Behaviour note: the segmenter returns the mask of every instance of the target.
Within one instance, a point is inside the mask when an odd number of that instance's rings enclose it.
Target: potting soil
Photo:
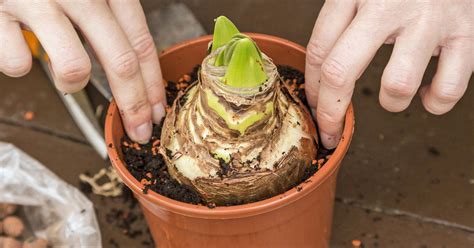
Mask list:
[[[176,180],[172,179],[167,171],[167,167],[163,159],[162,155],[158,153],[162,124],[156,124],[153,128],[152,138],[149,143],[142,145],[134,142],[126,135],[122,138],[121,147],[124,157],[125,164],[133,176],[145,186],[143,192],[145,194],[152,190],[160,194],[169,198],[187,203],[207,205],[210,209],[216,206],[212,203],[205,203],[201,198],[197,192],[187,186],[179,184]],[[297,95],[306,106],[308,105],[304,91],[304,74],[301,72],[289,66],[279,65],[278,70],[283,82],[289,86],[290,91]],[[196,81],[199,68],[199,64],[188,74],[183,75],[177,82],[168,81],[166,87],[167,104],[171,106],[179,93],[187,88],[191,83]],[[305,181],[320,169],[327,161],[333,151],[320,146],[318,149],[317,159],[313,161],[312,165],[306,170],[305,175],[301,181],[291,187],[297,187],[298,192],[302,190],[302,187],[297,185]],[[238,205],[241,203],[237,201],[229,205]],[[262,200],[271,197],[275,195],[269,195]]]

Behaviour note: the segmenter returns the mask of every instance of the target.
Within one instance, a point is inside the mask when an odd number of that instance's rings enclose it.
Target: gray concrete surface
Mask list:
[[[357,84],[353,100],[356,114],[356,131],[352,145],[341,170],[338,182],[337,198],[331,247],[349,247],[352,239],[361,239],[366,247],[474,247],[474,129],[474,90],[472,80],[466,94],[453,111],[443,116],[433,116],[424,111],[417,97],[405,112],[395,114],[384,111],[378,104],[379,80],[391,52],[391,47],[385,46],[379,52]],[[33,65],[32,72],[24,77],[15,79],[0,75],[0,140],[13,143],[46,165],[65,180],[78,187],[78,174],[85,171],[96,172],[106,164],[95,154],[73,122],[56,93],[37,63]],[[193,10],[208,32],[212,31],[212,19],[221,14],[228,15],[242,31],[271,33],[303,44],[307,42],[313,24],[321,5],[320,1],[301,0],[297,1],[232,1],[228,0],[214,1],[189,0],[184,2]],[[135,240],[125,237],[119,228],[107,224],[106,215],[112,208],[124,208],[121,200],[91,196],[96,206],[105,247],[113,247],[109,242],[112,238],[122,247],[146,247],[140,243],[146,239],[145,234]],[[434,73],[436,61],[432,61],[425,76],[424,83],[428,83]],[[22,120],[24,111],[35,111],[35,118],[31,121]],[[160,6],[163,2],[144,1],[144,5],[149,8]],[[145,230],[146,226],[142,219],[135,224]]]

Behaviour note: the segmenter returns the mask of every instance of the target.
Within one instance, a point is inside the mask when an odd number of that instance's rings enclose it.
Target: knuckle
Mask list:
[[[144,98],[142,99],[140,99],[129,105],[124,107],[122,113],[123,115],[128,116],[140,116],[142,112],[143,113],[146,113],[151,111],[151,109],[148,99]]]
[[[138,73],[139,69],[139,65],[137,56],[136,56],[135,52],[134,52],[130,50],[116,57],[112,62],[111,68],[112,72],[116,74],[118,77],[126,79],[130,79],[131,78]]]
[[[90,73],[91,69],[91,64],[89,60],[84,58],[79,58],[75,59],[72,59],[58,65],[58,68],[56,72],[57,76],[63,81],[67,83],[73,83],[80,82],[86,79]]]
[[[151,106],[164,100],[164,94],[161,92],[159,87],[156,87],[160,84],[159,83],[157,80],[156,82],[154,82],[147,84],[145,88],[148,93],[148,100]]]
[[[443,84],[447,86],[444,86],[443,88],[436,90],[433,91],[433,94],[439,102],[444,103],[451,103],[456,102],[462,97],[464,90],[460,87],[456,87],[456,85],[452,84]]]
[[[316,66],[320,66],[322,65],[325,58],[328,54],[328,50],[324,49],[320,44],[320,42],[316,41],[310,41],[307,46],[307,53],[306,62],[310,65]]]
[[[132,41],[132,46],[139,60],[143,60],[153,55],[156,55],[156,50],[155,46],[154,41],[150,33],[146,32],[144,32],[144,34],[140,36],[133,42]]]
[[[6,60],[3,66],[4,71],[9,74],[13,76],[22,76],[27,73],[30,69],[32,64],[31,59],[31,57],[19,57],[17,58],[11,58]]]
[[[382,86],[386,91],[389,95],[403,97],[408,97],[412,96],[416,93],[417,87],[417,86],[412,78],[412,77],[407,74],[403,74],[401,73],[396,75],[391,75],[385,78],[386,79],[382,82]]]
[[[347,70],[346,67],[336,60],[332,59],[331,59],[324,61],[321,67],[321,76],[325,79],[324,82],[335,89],[341,89],[345,88],[348,84],[347,74]]]
[[[333,126],[336,126],[340,124],[343,120],[343,116],[339,116],[339,114],[334,112],[332,112],[327,109],[318,109],[317,113],[317,117],[318,121],[320,121],[324,122]]]

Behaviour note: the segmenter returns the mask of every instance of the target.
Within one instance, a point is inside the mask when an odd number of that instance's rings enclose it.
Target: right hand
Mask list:
[[[474,67],[474,52],[473,48],[474,32],[473,19],[474,13],[472,0],[444,1],[414,1],[342,0],[340,1],[326,1],[317,20],[307,48],[306,67],[306,92],[308,101],[314,116],[317,120],[323,145],[327,148],[335,148],[341,137],[346,110],[350,103],[356,81],[367,67],[379,48],[385,43],[394,43],[392,55],[383,73],[379,98],[380,103],[387,111],[400,112],[407,108],[420,86],[423,75],[431,57],[439,54],[438,68],[430,86],[422,86],[420,93],[425,109],[434,114],[443,114],[451,110],[465,92]]]
[[[140,143],[145,143],[150,139],[152,131],[152,122],[159,123],[165,114],[166,100],[161,71],[155,46],[151,35],[148,29],[143,11],[138,0],[108,1],[103,0],[81,1],[54,0],[44,1],[6,1],[0,1],[0,71],[7,75],[14,77],[24,76],[30,69],[32,62],[31,54],[21,32],[21,27],[32,30],[38,38],[50,58],[50,70],[57,88],[62,92],[71,93],[80,90],[88,83],[91,69],[91,62],[73,26],[79,29],[93,49],[105,71],[113,94],[121,113],[125,128],[131,139]]]

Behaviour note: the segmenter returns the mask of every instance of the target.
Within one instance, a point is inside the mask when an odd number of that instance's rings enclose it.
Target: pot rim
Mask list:
[[[224,219],[248,217],[268,212],[285,206],[300,199],[314,190],[337,170],[348,149],[354,130],[354,115],[352,103],[349,106],[346,112],[343,132],[341,140],[333,153],[324,166],[304,182],[297,185],[303,187],[299,191],[294,187],[283,193],[261,201],[233,206],[219,206],[212,209],[206,206],[195,205],[178,201],[159,194],[151,190],[144,194],[143,191],[144,186],[129,172],[124,162],[119,155],[120,144],[115,144],[112,133],[114,125],[113,120],[115,115],[119,114],[115,100],[112,100],[109,106],[105,123],[105,138],[108,149],[108,154],[113,165],[122,180],[135,194],[139,194],[139,198],[154,204],[163,209],[187,216],[208,219]],[[278,44],[282,46],[287,46],[300,52],[306,53],[305,48],[291,41],[270,35],[253,33],[245,33],[254,39],[270,41]],[[205,41],[210,41],[213,35],[207,35],[201,37],[180,43],[162,52],[159,57],[169,54],[188,46]]]

